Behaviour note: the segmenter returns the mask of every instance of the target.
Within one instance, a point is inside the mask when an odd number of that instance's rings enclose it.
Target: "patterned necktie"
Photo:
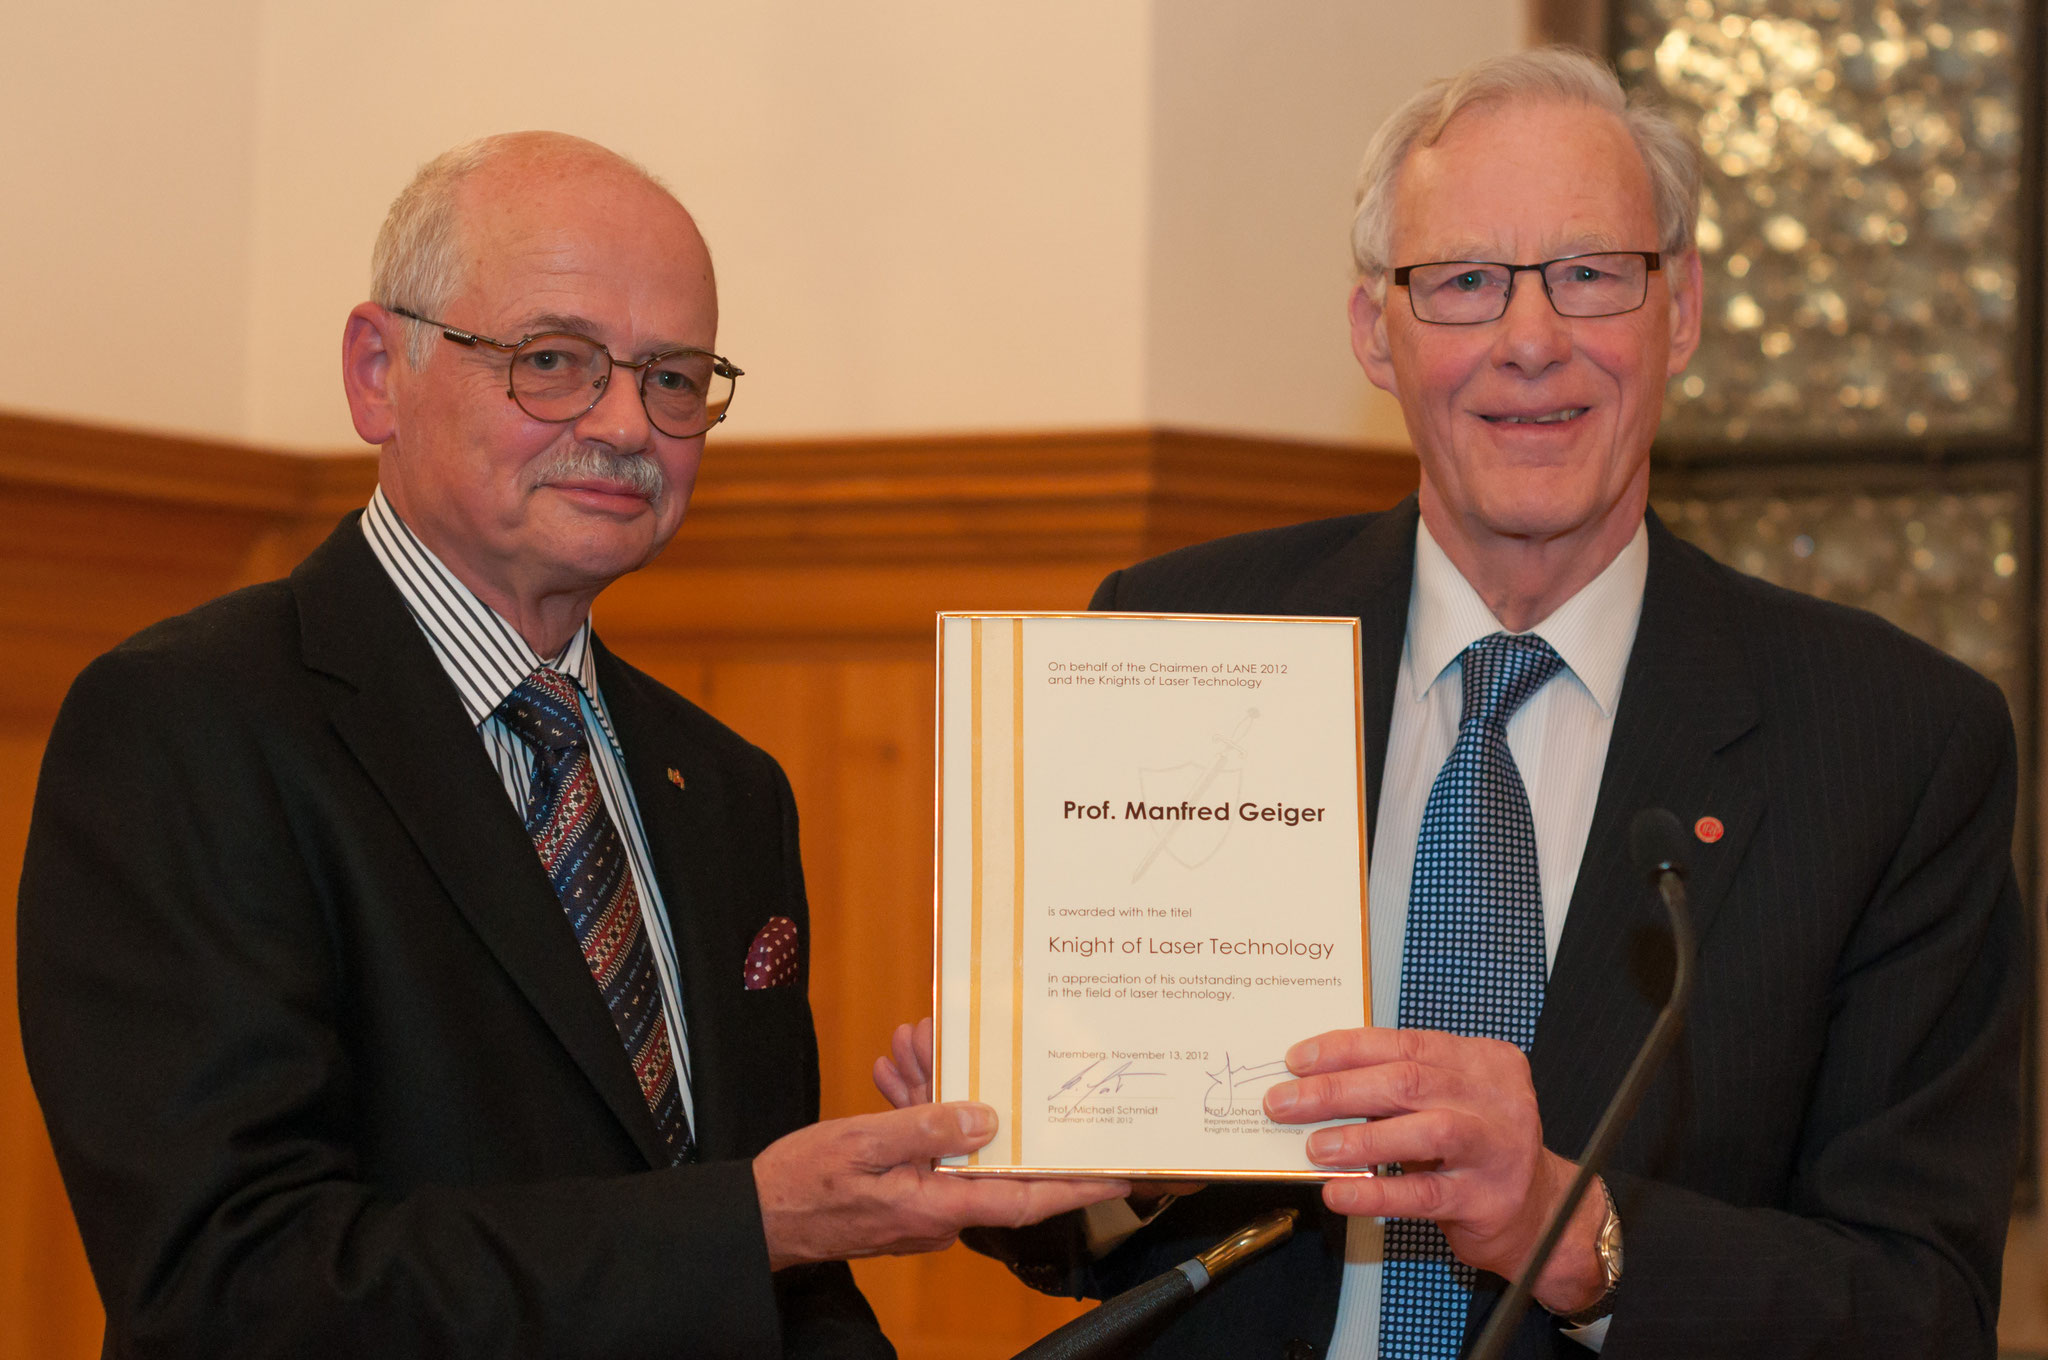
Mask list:
[[[495,714],[533,750],[534,766],[527,798],[526,827],[581,947],[583,958],[609,1010],[662,1144],[674,1165],[690,1159],[695,1149],[681,1102],[665,1012],[648,941],[641,920],[640,897],[619,836],[604,804],[593,768],[575,684],[560,672],[543,665],[510,693]]]
[[[1455,743],[1431,789],[1418,834],[1403,955],[1398,1025],[1510,1041],[1526,1052],[1533,1042],[1545,986],[1545,941],[1535,835],[1528,796],[1507,743],[1505,725],[1514,712],[1564,665],[1557,653],[1538,636],[1496,633],[1473,643],[1462,655],[1462,719]],[[1420,1360],[1457,1355],[1475,1272],[1454,1258],[1440,1230],[1429,1220],[1390,1220],[1386,1223],[1379,1354],[1383,1360]]]

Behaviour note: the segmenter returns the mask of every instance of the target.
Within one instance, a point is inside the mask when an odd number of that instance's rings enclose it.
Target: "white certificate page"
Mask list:
[[[1261,1111],[1266,1088],[1287,1076],[1283,1054],[1301,1038],[1369,1022],[1363,771],[1356,620],[1139,615],[943,615],[939,620],[937,1022],[937,1098],[991,1103],[1001,1122],[990,1146],[946,1164],[967,1172],[1323,1179],[1304,1153],[1308,1125],[1275,1125]]]

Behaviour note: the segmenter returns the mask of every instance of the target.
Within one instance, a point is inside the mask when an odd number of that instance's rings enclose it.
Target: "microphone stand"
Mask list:
[[[1534,1278],[1549,1260],[1584,1193],[1605,1162],[1640,1101],[1651,1078],[1671,1046],[1693,990],[1695,942],[1683,881],[1684,868],[1675,851],[1682,841],[1675,817],[1664,809],[1650,809],[1636,815],[1631,837],[1638,860],[1650,859],[1649,874],[1670,919],[1676,958],[1674,980],[1666,1003],[1579,1158],[1579,1168],[1529,1261],[1491,1315],[1468,1360],[1499,1360],[1531,1299]]]

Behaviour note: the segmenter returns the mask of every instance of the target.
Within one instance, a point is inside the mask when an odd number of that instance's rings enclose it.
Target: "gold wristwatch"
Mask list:
[[[1585,1327],[1610,1315],[1623,1266],[1623,1253],[1621,1224],[1612,1194],[1604,1179],[1598,1180],[1605,1205],[1605,1216],[1596,1239],[1596,1250],[1605,1280],[1605,1289],[1599,1298],[1586,1308],[1562,1317],[1561,1321],[1570,1328]]]

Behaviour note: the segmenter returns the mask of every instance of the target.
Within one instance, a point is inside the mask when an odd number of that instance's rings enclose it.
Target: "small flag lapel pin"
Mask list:
[[[668,767],[666,773],[668,780],[679,791],[685,789],[685,779],[679,770],[673,767]]]

